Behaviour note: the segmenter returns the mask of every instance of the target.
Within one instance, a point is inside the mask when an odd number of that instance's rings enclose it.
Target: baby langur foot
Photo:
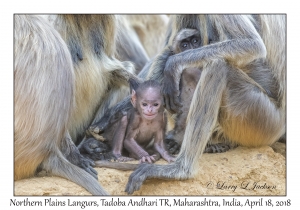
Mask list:
[[[156,161],[155,156],[156,158],[156,154],[152,155],[146,156],[143,156],[139,161],[139,163],[143,163],[147,162],[150,163],[154,163]]]

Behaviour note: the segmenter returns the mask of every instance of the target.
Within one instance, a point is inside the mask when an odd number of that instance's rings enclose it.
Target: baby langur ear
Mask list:
[[[136,92],[133,88],[132,90],[131,98],[131,102],[134,107],[135,109],[136,107]]]

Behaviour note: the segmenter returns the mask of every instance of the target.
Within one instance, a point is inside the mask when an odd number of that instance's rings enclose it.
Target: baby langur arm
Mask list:
[[[151,163],[155,162],[155,155],[149,155],[149,153],[144,150],[136,141],[133,137],[129,137],[131,138],[126,138],[124,141],[124,148],[135,158],[140,160],[140,162],[147,162]]]
[[[120,162],[124,162],[129,161],[134,159],[122,156],[123,143],[123,139],[124,139],[128,123],[128,119],[127,115],[124,115],[119,122],[118,126],[112,140],[112,153],[115,158]]]
[[[154,148],[162,157],[164,159],[169,163],[172,162],[174,162],[176,158],[170,155],[166,149],[165,150],[164,140],[165,132],[164,134],[164,129],[161,129],[156,133],[154,143]]]

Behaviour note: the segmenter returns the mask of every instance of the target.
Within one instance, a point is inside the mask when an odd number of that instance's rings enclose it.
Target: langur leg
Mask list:
[[[171,153],[169,154],[177,154],[179,153],[183,138],[185,130],[186,125],[186,121],[188,113],[188,109],[187,111],[183,111],[179,114],[177,115],[175,120],[176,120],[174,129],[169,131],[166,136],[165,141],[167,150]],[[191,100],[182,102],[184,104],[182,108],[184,108],[187,103],[190,103]]]
[[[81,168],[82,168],[90,174],[96,179],[98,179],[97,175],[97,171],[96,171],[92,168],[94,165],[93,161],[90,160],[86,158],[81,155],[78,149],[75,145],[70,136],[69,133],[68,133],[63,142],[62,140],[61,146],[63,155],[72,163],[75,165],[76,165]]]
[[[123,116],[129,106],[130,100],[122,100],[124,96],[129,94],[128,88],[124,88],[128,85],[128,79],[132,78],[137,81],[141,80],[131,73],[126,70],[132,67],[130,63],[126,62],[121,63],[117,62],[121,66],[116,66],[120,68],[109,71],[112,75],[113,80],[106,97],[103,99],[104,103],[102,103],[97,112],[94,119],[91,124],[91,125],[87,130],[86,135],[80,143],[78,147],[82,150],[84,150],[83,153],[84,156],[94,157],[103,157],[102,153],[96,154],[100,152],[107,149],[105,144],[102,143],[103,139],[101,134],[103,133],[108,126],[113,124]],[[116,108],[110,108],[117,104]],[[121,108],[126,107],[126,110],[119,109]]]
[[[88,159],[96,161],[97,160],[107,160],[111,159],[111,155],[110,151],[111,151],[110,145],[106,142],[104,142],[97,140],[93,138],[87,138],[82,141],[82,142],[78,147],[79,150],[81,155]]]
[[[86,135],[82,142],[80,143],[79,147],[84,148],[88,156],[98,156],[98,154],[93,154],[98,151],[106,150],[106,145],[100,142],[105,140],[103,138],[103,133],[110,132],[111,128],[112,127],[121,120],[122,117],[127,114],[128,110],[131,108],[130,97],[123,99],[123,95],[127,93],[128,96],[128,89],[123,87],[118,87],[123,83],[128,85],[128,81],[131,80],[137,83],[143,82],[142,80],[129,72],[123,69],[117,69],[110,72],[115,76],[113,76],[115,85],[112,85],[111,89],[104,100],[103,99],[104,103],[99,108],[91,125],[86,131]],[[85,142],[88,137],[94,137],[91,139],[89,139],[89,142]],[[93,145],[93,148],[89,148],[89,145]],[[101,156],[103,154],[99,154]]]
[[[132,64],[128,62],[120,62],[116,60],[113,60],[116,66],[106,66],[112,69],[108,72],[113,75],[111,76],[112,80],[112,85],[108,87],[108,92],[105,98],[103,99],[104,103],[102,103],[95,115],[95,117],[87,131],[87,135],[85,136],[80,144],[80,147],[88,147],[88,145],[84,146],[85,142],[88,137],[93,137],[98,140],[103,141],[103,140],[100,134],[103,133],[108,126],[109,125],[113,124],[120,119],[129,108],[130,102],[129,98],[123,99],[125,95],[129,95],[129,90],[125,87],[129,85],[128,84],[129,79],[133,79],[134,81],[141,82],[142,80],[130,72],[131,67],[132,69]],[[100,147],[104,144],[99,143],[100,150],[105,149]],[[91,150],[87,150],[87,152],[92,151],[97,148],[91,148]],[[96,139],[93,144],[97,144]],[[107,61],[108,63],[112,63],[112,61]],[[92,139],[88,142],[91,143]]]
[[[202,71],[201,69],[197,68],[188,68],[183,71],[181,77],[179,85],[180,93],[179,97],[181,102],[182,106],[180,110],[180,113],[177,114],[175,121],[176,121],[174,129],[168,132],[168,133],[165,140],[167,148],[171,154],[176,154],[179,152],[181,144],[183,139],[186,126],[186,122],[188,113],[190,108],[190,104],[192,100],[193,96],[195,90],[201,75]]]
[[[128,120],[127,115],[125,116],[123,116],[119,122],[113,138],[112,141],[112,155],[120,162],[124,162],[134,160],[133,158],[130,158],[122,156],[123,144],[127,127],[128,123]]]
[[[191,105],[190,111],[188,115],[187,125],[181,150],[175,162],[167,165],[157,165],[143,164],[130,175],[125,191],[130,194],[139,189],[144,181],[148,178],[177,179],[185,179],[191,177],[196,171],[199,158],[202,154],[216,124],[218,118],[219,108],[221,104],[223,93],[226,87],[228,67],[225,62],[219,61],[213,61],[204,68],[199,82],[196,88],[194,96]]]
[[[270,83],[266,78],[274,76],[271,70],[267,70],[267,66],[261,65],[261,68],[249,69],[251,70],[253,78],[263,77],[260,72],[265,68],[264,75],[264,80],[254,80],[241,70],[239,69],[234,69],[228,73],[228,81],[222,104],[219,114],[219,124],[225,137],[232,142],[242,146],[251,147],[270,145],[281,138],[285,132],[285,111],[278,101],[281,101],[277,97],[280,90],[279,86],[273,85],[277,83],[273,78]]]
[[[167,148],[171,154],[175,154],[179,153],[182,142],[184,136],[186,125],[187,116],[190,108],[190,104],[192,100],[195,89],[202,73],[202,69],[196,68],[188,68],[183,71],[180,82],[180,101],[182,104],[181,111],[176,117],[176,121],[174,129],[168,132],[165,140]],[[211,140],[206,146],[204,153],[220,153],[228,151],[233,146],[228,141],[228,143]]]
[[[87,129],[88,134],[86,134],[94,137],[94,138],[98,140],[103,141],[102,137],[100,135],[104,133],[108,128],[112,126],[119,121],[120,121],[123,116],[127,114],[127,113],[131,107],[130,97],[127,97],[121,101],[116,105],[108,109],[104,109],[106,110],[104,114],[100,112],[101,108],[97,114],[91,126]],[[108,101],[116,100],[113,98],[109,98],[104,101],[110,102]],[[105,105],[108,106],[112,106],[109,104]],[[109,94],[112,96],[115,94]]]
[[[112,142],[114,132],[111,131],[117,129],[117,125],[123,116],[126,115],[127,111],[130,109],[131,105],[129,98],[126,98],[113,107],[107,110],[103,117],[99,121],[95,122],[88,128],[86,136],[83,140],[78,147],[83,156],[87,157],[93,160],[104,160],[113,159],[111,151],[111,140]],[[100,109],[96,116],[100,116]],[[108,104],[109,100],[106,100]]]

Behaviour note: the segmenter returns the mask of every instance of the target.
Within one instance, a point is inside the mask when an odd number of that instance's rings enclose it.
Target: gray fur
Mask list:
[[[38,167],[46,170],[52,174],[60,176],[73,181],[85,188],[93,194],[98,195],[105,195],[107,194],[92,175],[96,176],[95,171],[88,173],[81,168],[71,163],[66,157],[74,156],[73,160],[79,160],[79,165],[83,163],[88,165],[86,170],[94,170],[89,167],[90,162],[86,160],[79,154],[78,150],[69,139],[68,127],[70,123],[71,114],[74,109],[74,100],[75,78],[71,55],[65,43],[57,32],[42,18],[35,15],[15,15],[15,67],[14,71],[15,79],[15,93],[14,97],[15,107],[14,156],[14,180],[26,178],[34,175]]]
[[[251,15],[178,15],[172,19],[172,33],[168,43],[169,47],[173,39],[182,28],[193,28],[200,31],[203,46],[197,49],[186,51],[169,57],[166,63],[157,64],[161,61],[158,57],[150,69],[149,76],[160,79],[164,70],[163,83],[167,83],[164,88],[166,100],[171,102],[165,106],[174,112],[178,110],[179,81],[183,69],[193,67],[204,68],[201,77],[194,94],[187,120],[187,125],[181,150],[176,161],[168,165],[141,165],[129,178],[126,190],[130,194],[139,189],[143,182],[148,178],[187,179],[197,172],[197,163],[209,140],[213,137],[223,137],[230,141],[239,145],[252,147],[272,144],[286,133],[286,103],[286,49],[285,45],[286,15],[260,15],[254,19]],[[215,37],[211,35],[212,30],[218,31]],[[219,38],[214,42],[209,40]],[[161,53],[165,57],[165,52]]]

